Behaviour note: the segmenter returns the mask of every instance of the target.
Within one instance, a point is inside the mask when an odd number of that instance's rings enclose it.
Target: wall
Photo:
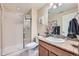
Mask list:
[[[33,42],[33,38],[37,35],[37,10],[32,8],[31,11],[32,11],[31,13],[32,19],[32,21],[31,26],[32,24],[31,29],[31,34],[32,40]]]
[[[48,12],[49,4],[48,4],[44,6],[38,10],[38,22],[37,20],[38,24],[37,22],[38,32],[40,35],[44,35],[45,31],[46,33],[46,28],[48,24]],[[39,22],[39,18],[43,16],[45,18],[43,20],[44,24],[40,24]]]
[[[13,52],[23,48],[23,25],[21,21],[22,19],[23,21],[23,18],[22,13],[18,12],[16,12],[6,11],[4,8],[3,13],[2,18],[3,16],[2,23],[2,31],[3,29],[2,36],[3,39],[2,40],[2,45],[3,49],[2,47],[2,53],[3,51],[2,55],[5,55]]]
[[[1,54],[1,6],[0,8],[0,56]]]

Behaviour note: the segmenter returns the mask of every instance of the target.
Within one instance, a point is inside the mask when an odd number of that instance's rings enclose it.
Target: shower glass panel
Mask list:
[[[25,48],[27,44],[31,42],[31,19],[30,18],[26,18],[24,21],[24,28],[23,35],[24,43],[23,41],[24,47]]]

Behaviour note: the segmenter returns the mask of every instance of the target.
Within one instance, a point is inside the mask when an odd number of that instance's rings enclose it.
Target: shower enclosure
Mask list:
[[[31,17],[28,15],[27,15],[24,20],[24,24],[23,33],[23,47],[25,48],[27,44],[31,42]]]

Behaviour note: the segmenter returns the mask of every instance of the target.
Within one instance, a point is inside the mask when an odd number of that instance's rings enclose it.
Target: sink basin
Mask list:
[[[59,38],[50,37],[46,38],[46,40],[56,43],[64,43],[66,41],[64,39],[60,38]]]

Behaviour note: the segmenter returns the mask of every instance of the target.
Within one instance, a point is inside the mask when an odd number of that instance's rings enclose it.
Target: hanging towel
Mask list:
[[[76,37],[76,35],[79,35],[79,25],[76,18],[73,18],[69,23],[68,32],[68,36],[71,37]]]

